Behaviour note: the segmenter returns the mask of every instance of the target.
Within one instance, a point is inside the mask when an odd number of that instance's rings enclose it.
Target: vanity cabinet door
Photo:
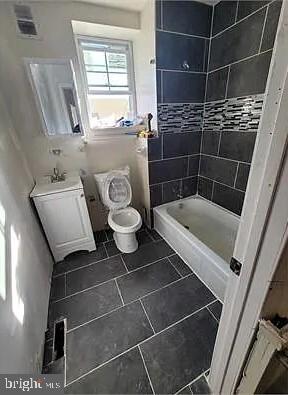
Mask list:
[[[79,189],[37,197],[34,200],[36,206],[48,241],[56,262],[61,261],[69,253],[79,250],[86,250],[90,251],[96,249],[92,230],[84,194],[83,189]]]

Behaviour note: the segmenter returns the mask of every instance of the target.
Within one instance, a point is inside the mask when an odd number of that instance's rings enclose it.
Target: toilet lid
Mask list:
[[[104,186],[104,197],[106,206],[112,210],[116,210],[121,209],[127,207],[131,203],[132,193],[130,184],[127,177],[119,172],[114,171],[109,173],[109,174],[106,178]]]

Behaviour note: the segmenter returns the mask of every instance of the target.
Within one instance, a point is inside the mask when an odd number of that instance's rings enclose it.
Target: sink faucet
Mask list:
[[[61,181],[64,181],[65,179],[65,172],[61,173],[60,173],[58,168],[56,166],[53,170],[53,174],[50,176],[52,184],[53,183]]]

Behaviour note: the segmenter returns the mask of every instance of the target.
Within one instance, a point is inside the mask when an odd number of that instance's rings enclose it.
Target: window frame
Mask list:
[[[88,98],[89,92],[89,88],[87,75],[84,60],[83,51],[81,47],[81,42],[85,41],[88,42],[93,42],[114,45],[123,45],[127,47],[127,69],[128,87],[131,88],[127,91],[100,91],[95,94],[100,95],[104,95],[108,96],[119,95],[129,95],[130,97],[129,103],[130,107],[130,111],[136,119],[137,113],[136,91],[135,82],[134,61],[133,50],[133,45],[132,41],[107,38],[94,36],[82,35],[76,35],[76,44],[81,77],[81,81],[83,89],[84,97],[85,109],[84,109],[88,123],[89,130],[97,134],[103,135],[103,134],[107,135],[121,132],[126,133],[136,128],[134,127],[119,127],[115,126],[103,127],[99,127],[92,128],[90,122],[91,118]],[[119,51],[119,53],[123,53],[123,51]],[[112,50],[112,52],[118,52],[113,50]]]

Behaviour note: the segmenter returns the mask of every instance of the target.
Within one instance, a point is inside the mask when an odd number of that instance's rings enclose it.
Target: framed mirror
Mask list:
[[[37,106],[39,110],[45,133],[50,137],[69,135],[83,135],[82,130],[75,86],[73,69],[71,60],[67,59],[44,59],[26,58],[25,63],[34,94]]]

